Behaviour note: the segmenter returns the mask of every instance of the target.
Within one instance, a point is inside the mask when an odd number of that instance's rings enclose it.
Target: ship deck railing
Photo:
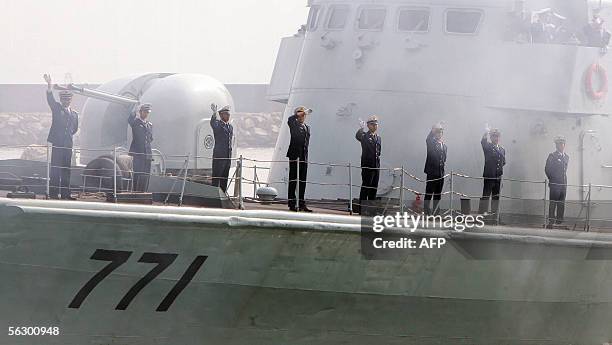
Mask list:
[[[612,231],[612,200],[598,198],[596,194],[612,194],[612,186],[599,184],[563,184],[569,195],[578,195],[577,200],[568,199],[563,202],[566,215],[563,224],[556,224],[555,217],[548,214],[551,201],[548,194],[550,186],[557,185],[545,179],[535,180],[501,177],[503,186],[519,184],[518,190],[527,190],[533,197],[527,198],[514,194],[512,188],[502,188],[501,194],[495,196],[499,201],[485,201],[481,194],[475,193],[486,178],[452,170],[437,180],[444,180],[445,188],[439,195],[438,210],[432,210],[438,214],[463,215],[474,214],[483,211],[479,203],[486,202],[486,215],[491,223],[520,226],[551,227],[584,231]],[[286,186],[290,182],[304,182],[308,185],[316,185],[336,189],[341,196],[334,199],[305,200],[309,206],[313,205],[316,211],[354,214],[362,207],[356,190],[363,188],[360,184],[358,172],[364,169],[375,169],[392,177],[391,186],[378,189],[378,203],[385,212],[422,213],[426,183],[433,181],[421,178],[404,167],[385,167],[377,168],[361,167],[348,163],[306,161],[310,165],[346,169],[346,180],[339,182],[324,182],[311,175],[306,181],[295,180],[286,178],[279,180],[261,179],[262,172],[269,172],[269,165],[275,163],[288,164],[289,160],[262,160],[241,156],[226,159],[232,161],[235,166],[233,174],[228,179],[228,191],[234,191],[226,196],[235,202],[238,208],[280,208],[293,200],[277,197],[273,200],[264,200],[258,197],[257,192],[261,186]],[[117,200],[116,194],[134,189],[133,174],[117,165],[118,157],[129,152],[120,146],[112,149],[87,149],[75,147],[74,152],[88,151],[97,152],[112,158],[114,162],[113,168],[99,168],[97,172],[106,172],[103,176],[83,172],[83,167],[71,167],[79,170],[84,181],[78,189],[72,187],[70,191],[85,195],[115,196],[110,200]],[[46,197],[50,194],[50,172],[54,167],[51,162],[52,145],[0,145],[0,149],[15,149],[38,148],[45,151],[39,163],[43,173],[36,177],[24,179],[5,171],[19,168],[18,164],[9,164],[0,160],[0,188],[12,187],[23,190],[35,190]],[[162,160],[165,165],[178,162],[183,167],[170,173],[163,170],[149,175],[161,175],[175,180],[172,191],[178,195],[178,204],[181,205],[184,198],[197,196],[184,188],[187,181],[196,181],[210,184],[212,176],[199,170],[189,169],[189,163],[195,160],[212,160],[214,157],[183,155],[162,155]],[[498,204],[494,213],[493,203]],[[472,208],[475,201],[478,207]],[[139,154],[130,153],[133,157]]]

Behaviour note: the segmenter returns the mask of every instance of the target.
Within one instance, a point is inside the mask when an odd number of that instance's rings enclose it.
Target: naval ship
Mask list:
[[[363,218],[345,215],[291,213],[274,210],[247,210],[0,198],[0,270],[5,278],[0,286],[0,321],[5,327],[0,344],[453,344],[609,344],[612,340],[612,234],[527,227],[488,226],[478,230],[417,229],[414,238],[444,238],[448,245],[435,249],[406,250],[391,259],[368,257],[363,251]],[[360,118],[376,112],[381,118],[384,166],[416,171],[424,160],[424,139],[433,122],[446,121],[450,168],[466,176],[478,176],[482,164],[479,144],[485,122],[500,128],[510,159],[506,175],[521,180],[542,180],[543,161],[555,135],[566,135],[572,161],[569,183],[582,187],[600,182],[599,198],[605,202],[608,117],[605,71],[609,58],[600,49],[568,44],[529,44],[516,39],[506,31],[516,15],[550,6],[566,17],[566,26],[585,26],[594,8],[605,17],[608,1],[561,1],[401,0],[357,1],[312,0],[305,31],[283,40],[271,85],[270,98],[287,104],[286,118],[296,104],[313,106],[311,159],[316,162],[308,175],[320,183],[308,187],[308,199],[338,199],[354,193],[340,187],[347,177],[335,162],[358,164],[358,147],[352,139]],[[101,86],[99,91],[79,90],[93,99],[84,109],[82,146],[89,150],[115,151],[129,139],[117,123],[140,100],[155,103],[159,98],[148,99],[148,90],[167,87],[174,90],[197,82],[198,77],[167,74],[155,74],[128,78]],[[204,82],[213,86],[186,103],[189,135],[172,137],[158,146],[158,181],[150,187],[169,196],[175,189],[166,173],[199,173],[208,167],[197,159],[212,147],[205,124],[211,99],[229,104],[232,100],[216,82]],[[285,193],[287,131],[280,132],[269,182]],[[542,191],[520,183],[503,188],[514,199],[542,201]],[[396,170],[392,169],[382,179],[381,197],[398,198]],[[227,197],[210,186],[183,181],[183,187],[203,196]],[[101,158],[96,153],[81,153],[81,167]],[[474,186],[458,179],[452,187],[468,194]],[[585,77],[594,63],[600,82]],[[570,198],[584,200],[585,188],[578,188]],[[518,202],[512,207],[541,212]],[[116,164],[110,178],[117,182]],[[595,91],[588,93],[587,78]]]

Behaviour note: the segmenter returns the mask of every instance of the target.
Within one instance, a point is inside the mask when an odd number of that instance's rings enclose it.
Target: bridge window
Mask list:
[[[481,11],[475,10],[448,10],[446,13],[446,33],[467,34],[475,34],[481,21],[483,14]]]
[[[399,13],[398,26],[398,30],[404,32],[427,32],[429,29],[430,12],[429,9],[421,9],[415,8],[413,9],[401,9]]]
[[[384,25],[386,14],[386,9],[382,8],[363,8],[360,13],[358,19],[358,28],[362,30],[371,30],[378,31],[382,30]]]
[[[320,15],[322,11],[320,6],[311,6],[308,19],[308,31],[316,31],[318,27],[319,19]]]
[[[327,25],[327,29],[334,30],[339,30],[344,29],[350,12],[350,7],[347,5],[332,5],[329,11],[329,17]]]

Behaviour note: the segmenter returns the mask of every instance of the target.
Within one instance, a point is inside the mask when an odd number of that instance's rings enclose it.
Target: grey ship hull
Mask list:
[[[366,260],[360,252],[359,219],[346,217],[239,211],[14,200],[0,199],[0,288],[1,344],[293,344],[602,344],[612,339],[612,263],[607,259],[612,236],[602,235],[503,229],[479,233],[420,232],[421,236],[445,236],[452,242],[444,248],[409,252],[397,260]],[[89,291],[78,308],[69,307],[93,276],[110,262],[89,259],[99,249],[132,253],[127,260]],[[124,310],[116,310],[117,305],[156,264],[138,262],[144,252],[178,254],[172,263],[138,292]],[[166,311],[155,311],[198,256],[208,257]],[[9,326],[59,326],[59,336],[7,336]]]

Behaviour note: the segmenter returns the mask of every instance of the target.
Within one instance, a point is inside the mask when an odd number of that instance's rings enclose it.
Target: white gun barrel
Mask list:
[[[95,90],[77,86],[72,84],[65,86],[55,85],[55,88],[61,90],[67,90],[83,96],[106,101],[108,102],[126,105],[134,105],[139,104],[139,100],[132,98],[118,95],[97,90]]]

